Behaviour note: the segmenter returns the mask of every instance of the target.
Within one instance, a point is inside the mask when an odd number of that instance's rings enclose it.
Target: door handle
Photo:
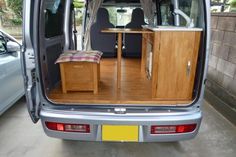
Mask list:
[[[186,74],[187,72],[187,77],[191,76],[190,75],[191,69],[191,61],[188,61],[187,64],[187,69]]]

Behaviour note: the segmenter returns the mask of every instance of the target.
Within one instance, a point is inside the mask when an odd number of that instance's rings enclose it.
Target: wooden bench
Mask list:
[[[98,51],[80,51],[68,50],[61,54],[55,63],[60,65],[61,78],[62,84],[62,89],[63,93],[67,93],[69,91],[93,91],[95,95],[96,94],[98,93],[98,84],[100,80],[100,61],[102,54],[102,52]]]

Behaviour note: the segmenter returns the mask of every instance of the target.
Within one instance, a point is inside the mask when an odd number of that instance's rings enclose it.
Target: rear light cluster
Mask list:
[[[167,125],[169,126],[165,125],[157,125],[151,126],[151,134],[171,134],[186,133],[193,132],[196,128],[197,125],[195,124],[187,124],[185,125]]]
[[[45,122],[47,128],[50,130],[65,132],[73,132],[86,133],[90,133],[90,125],[86,124],[69,124],[63,123],[49,122]]]

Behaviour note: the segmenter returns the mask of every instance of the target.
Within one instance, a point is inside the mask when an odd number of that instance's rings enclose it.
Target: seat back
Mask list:
[[[123,52],[123,56],[126,57],[139,57],[141,56],[142,44],[142,34],[125,34],[125,50]],[[135,8],[132,13],[132,17],[131,22],[126,25],[126,28],[142,28],[142,25],[146,25],[145,21],[144,20],[144,14],[142,9],[140,8]]]
[[[116,35],[114,34],[106,33],[102,33],[101,30],[105,28],[114,28],[114,26],[109,20],[109,15],[107,9],[103,8],[100,8],[98,11],[97,15],[96,22],[92,25],[90,34],[91,36],[91,48],[95,50],[98,50],[103,52],[103,57],[112,57],[116,56],[115,48],[116,40]]]

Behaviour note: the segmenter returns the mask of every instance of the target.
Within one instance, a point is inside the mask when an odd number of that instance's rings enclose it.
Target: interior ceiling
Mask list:
[[[112,4],[117,3],[115,4],[120,3],[124,3],[122,4],[127,3],[136,4],[134,3],[140,4],[140,0],[104,0],[103,3],[114,3]],[[156,0],[153,0],[154,3]]]
[[[104,3],[110,2],[121,3],[140,3],[140,0],[104,0]]]

